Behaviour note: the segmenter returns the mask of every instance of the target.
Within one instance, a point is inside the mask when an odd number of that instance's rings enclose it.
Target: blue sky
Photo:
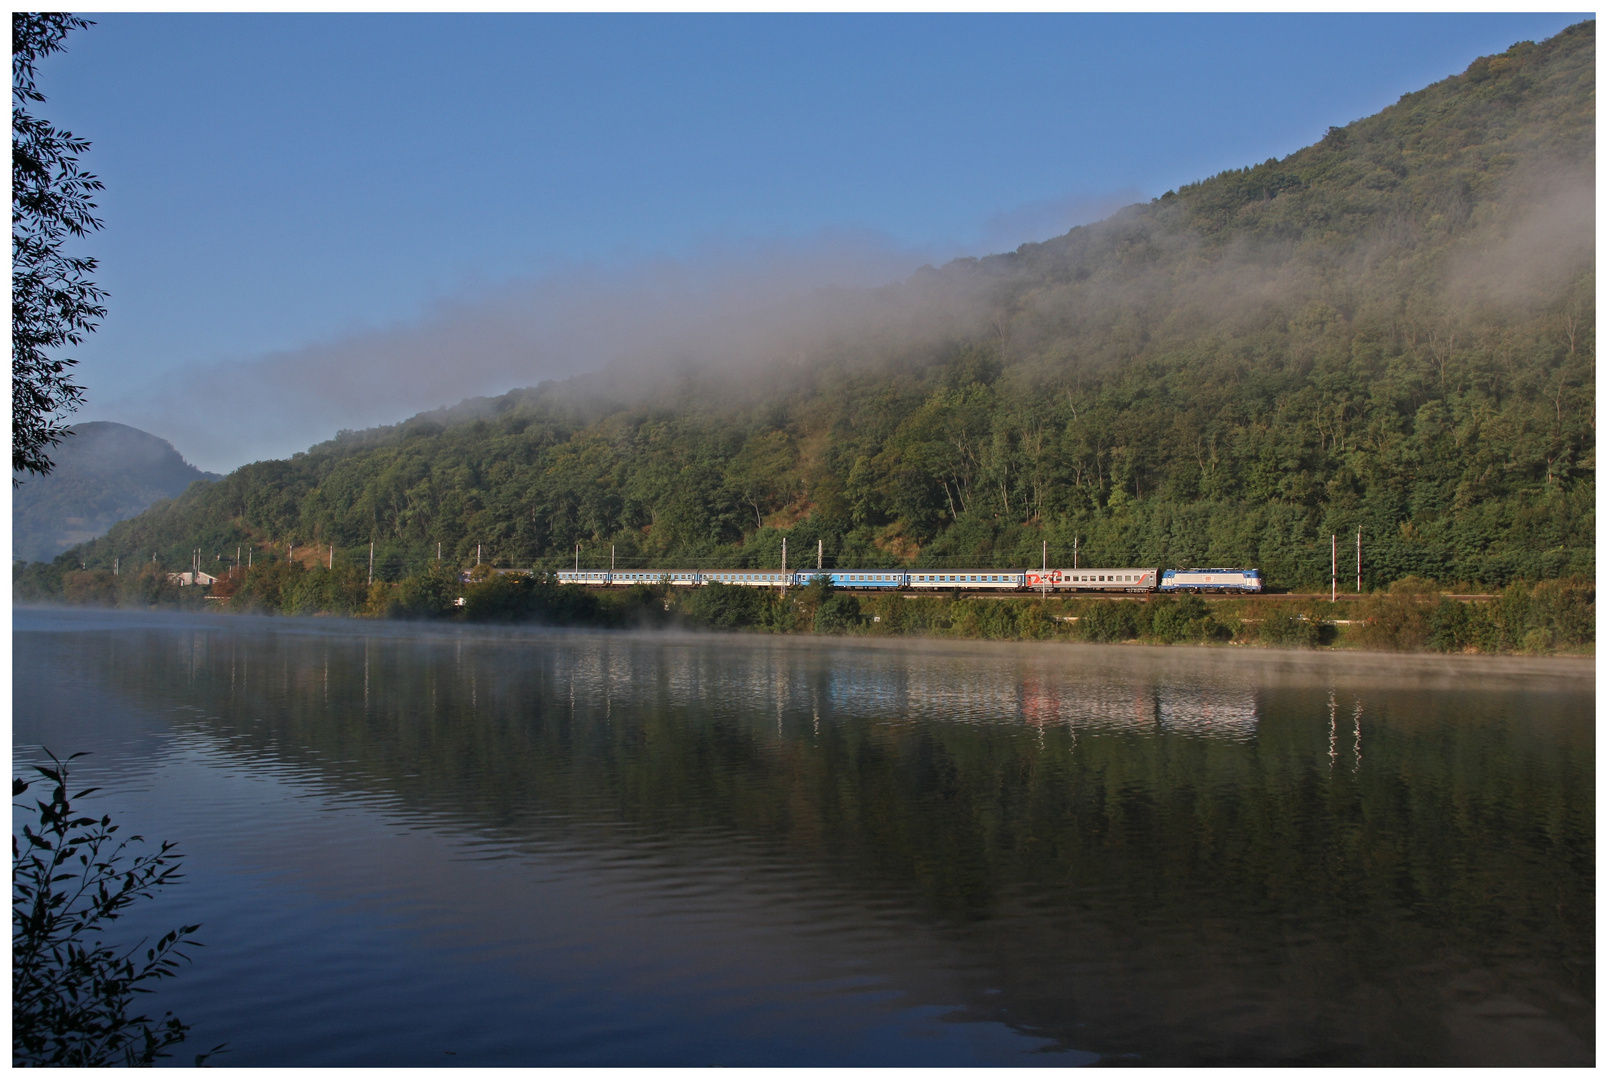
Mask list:
[[[103,178],[105,230],[86,244],[112,297],[104,328],[78,353],[91,401],[81,418],[122,420],[158,432],[209,469],[291,452],[342,427],[389,421],[466,394],[495,392],[607,359],[576,344],[578,329],[547,341],[527,372],[511,359],[480,370],[470,352],[437,351],[462,377],[359,400],[334,393],[323,411],[265,402],[258,426],[201,417],[171,402],[179,387],[251,386],[265,371],[358,368],[369,379],[405,386],[418,367],[386,368],[385,354],[417,352],[454,317],[472,324],[477,305],[500,296],[501,313],[585,307],[568,288],[585,279],[588,304],[639,303],[665,265],[697,267],[704,294],[785,264],[788,282],[894,277],[924,262],[1007,249],[1224,169],[1284,155],[1518,40],[1546,38],[1583,16],[1534,14],[1265,16],[1145,15],[912,16],[196,15],[110,14],[42,66],[43,114],[94,142],[85,164]],[[535,348],[512,326],[496,349]]]

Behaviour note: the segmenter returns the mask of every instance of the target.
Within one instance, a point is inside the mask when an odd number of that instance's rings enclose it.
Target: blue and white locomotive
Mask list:
[[[1262,591],[1262,583],[1259,571],[1255,569],[1232,569],[1224,568],[1168,570],[1163,574],[1159,587],[1160,592],[1190,592],[1245,593]]]

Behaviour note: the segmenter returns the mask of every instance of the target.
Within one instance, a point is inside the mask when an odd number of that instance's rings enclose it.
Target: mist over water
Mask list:
[[[142,932],[200,920],[207,949],[154,1000],[194,1024],[197,1049],[228,1039],[233,1065],[1317,1064],[1558,1064],[1590,1062],[1594,1051],[1592,690],[1590,664],[1341,657],[1211,650],[911,643],[398,627],[330,621],[25,611],[15,615],[15,756],[93,749],[78,775],[107,789],[93,801],[133,831],[182,843],[191,878],[140,915]]]

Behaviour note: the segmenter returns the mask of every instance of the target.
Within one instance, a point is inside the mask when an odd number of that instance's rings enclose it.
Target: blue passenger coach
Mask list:
[[[821,578],[828,578],[836,589],[896,589],[905,587],[909,577],[906,572],[895,570],[859,570],[827,570],[800,570],[794,575],[799,585],[808,585],[811,581]]]

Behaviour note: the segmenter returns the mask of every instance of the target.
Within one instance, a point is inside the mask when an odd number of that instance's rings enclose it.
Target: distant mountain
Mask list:
[[[45,478],[19,473],[22,485],[13,489],[13,560],[48,561],[73,546],[101,536],[116,522],[135,516],[159,500],[176,498],[197,480],[220,480],[219,474],[204,472],[187,463],[170,443],[142,430],[112,422],[89,422],[73,426],[73,434],[51,452],[56,468]]]

